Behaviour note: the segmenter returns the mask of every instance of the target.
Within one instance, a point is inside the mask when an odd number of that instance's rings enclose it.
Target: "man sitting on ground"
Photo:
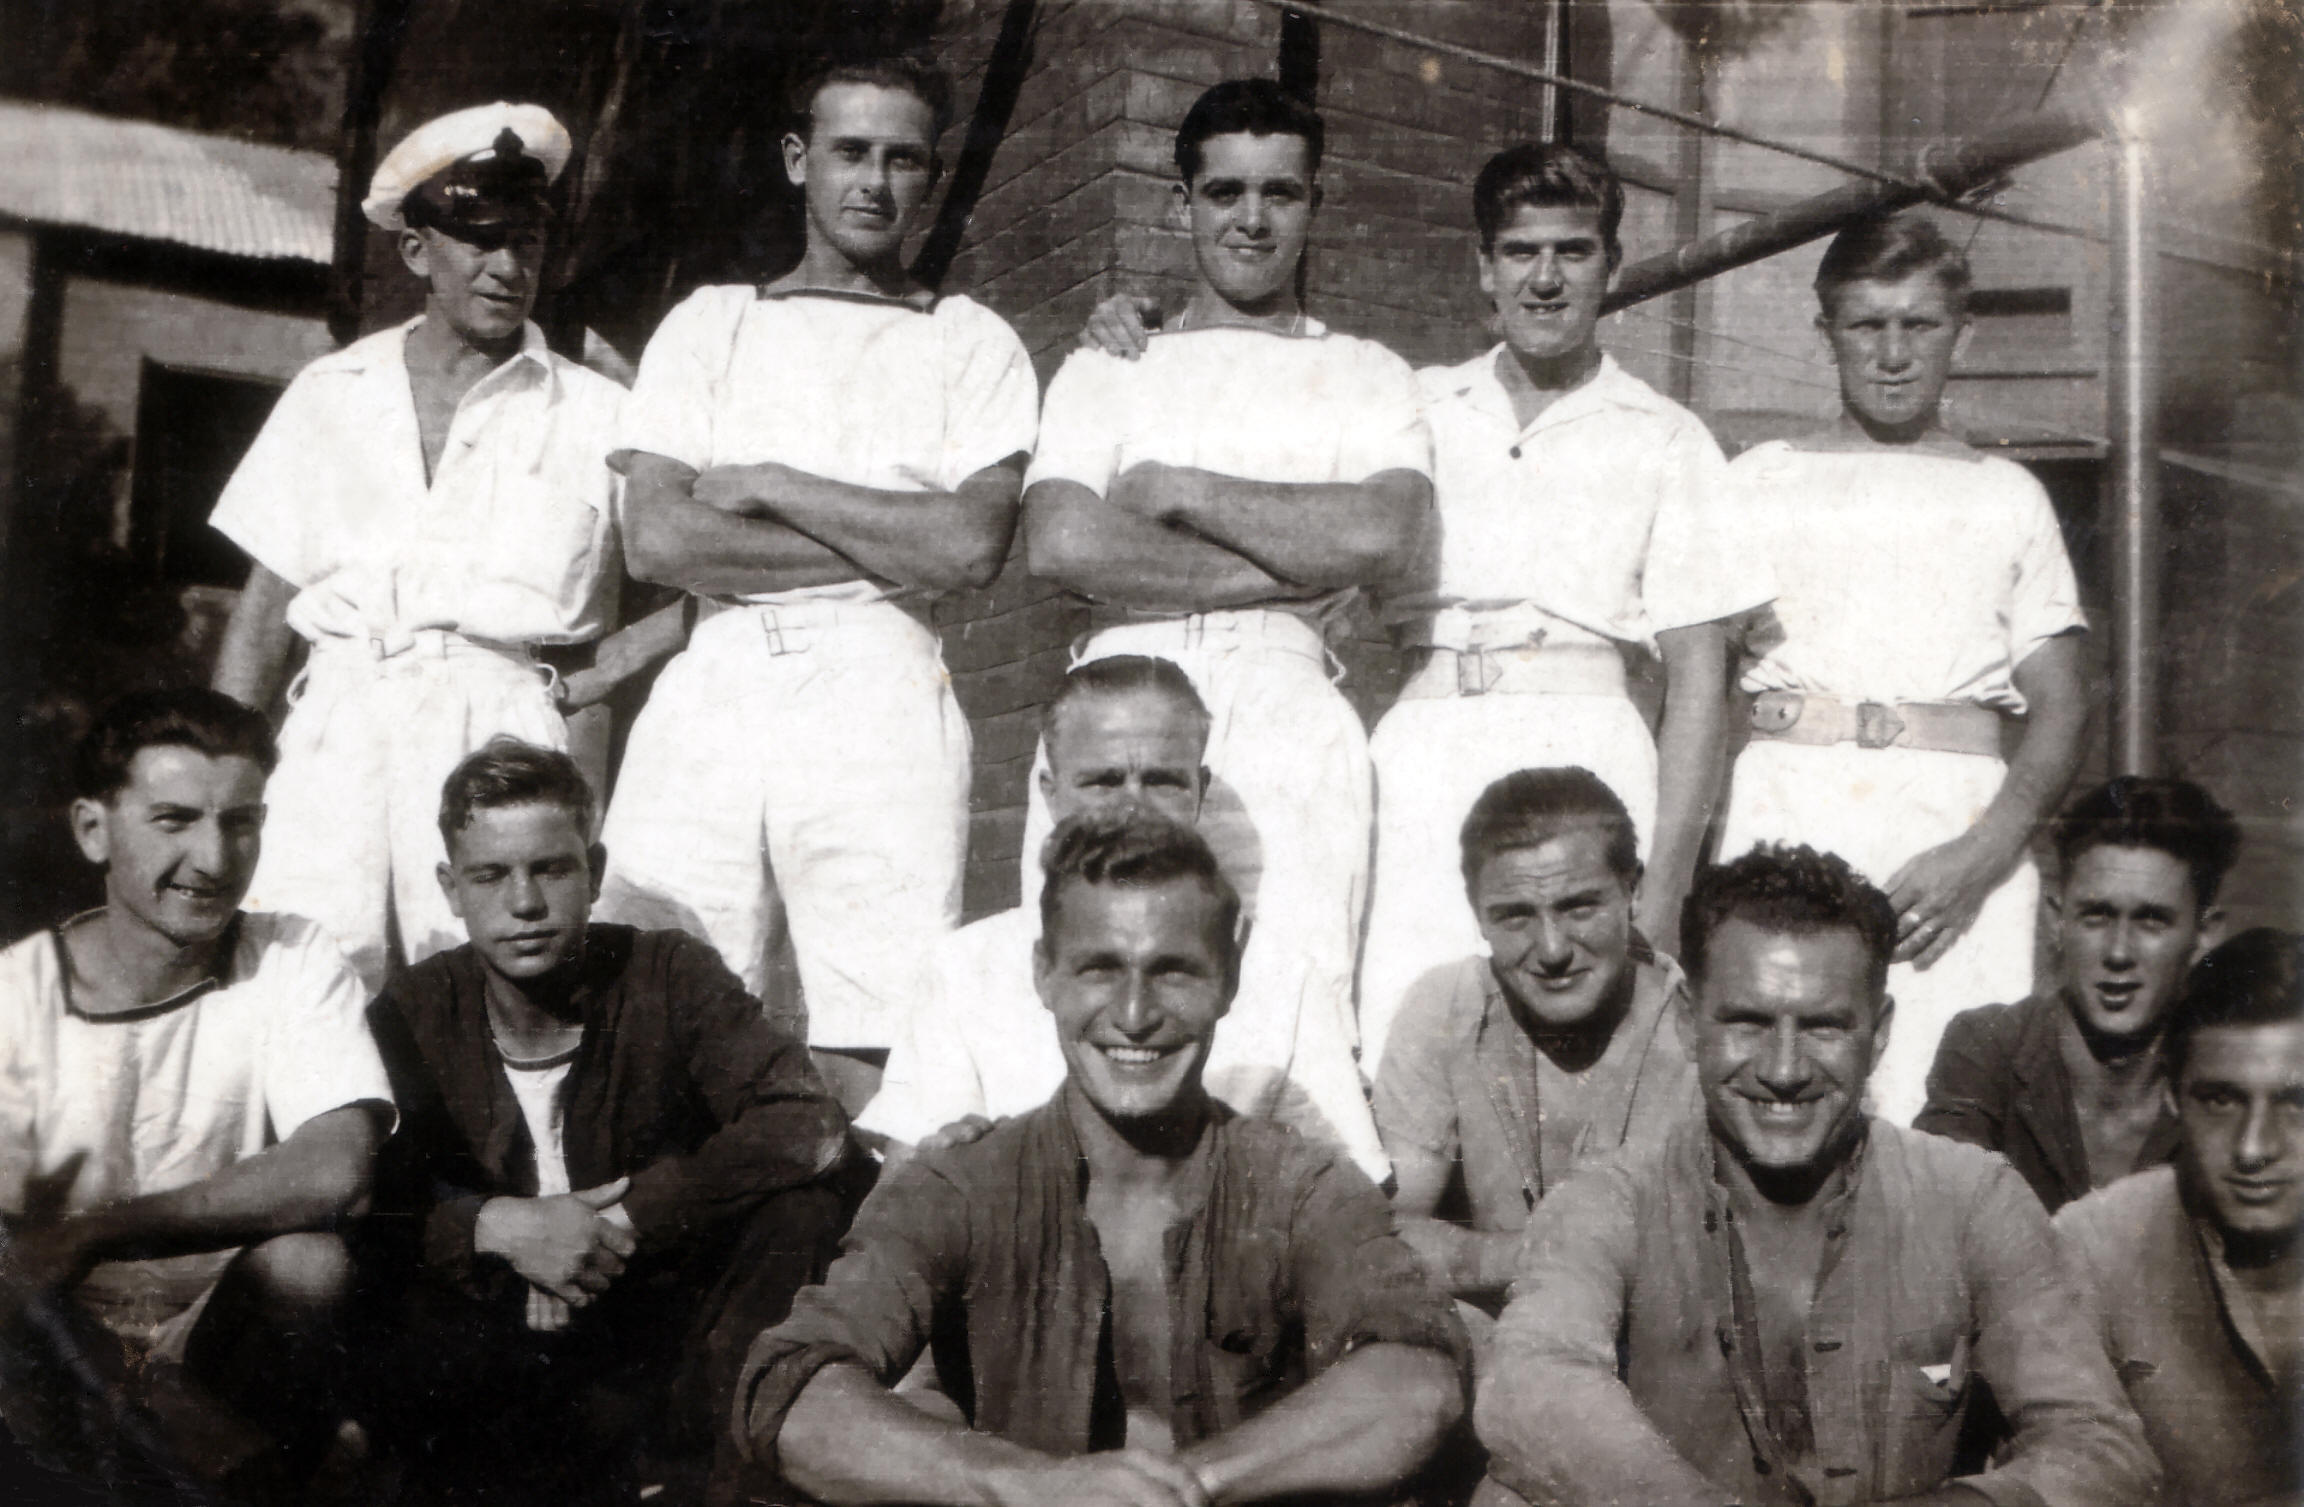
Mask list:
[[[972,924],[940,942],[932,959],[930,990],[890,1059],[880,1091],[858,1118],[858,1130],[884,1139],[892,1156],[947,1128],[974,1133],[1045,1103],[1061,1086],[1067,1069],[1034,986],[1032,958],[1040,927],[1036,907],[1021,906]],[[1187,676],[1169,660],[1122,654],[1073,667],[1043,716],[1045,763],[1038,785],[1057,822],[1079,815],[1114,816],[1141,809],[1188,826],[1197,821],[1209,780],[1202,762],[1211,719]]]
[[[2304,1498],[2304,1458],[2296,1422],[2304,1413],[2304,1101],[2304,938],[2266,928],[2245,933],[2213,951],[2194,969],[2167,1027],[2165,1048],[2181,1138],[2176,1165],[2140,1173],[2067,1206],[2054,1221],[2069,1273],[2099,1319],[2106,1347],[2166,1471],[2166,1504],[2290,1504]]]
[[[277,756],[265,719],[218,692],[184,690],[132,694],[104,711],[79,748],[71,823],[82,852],[104,868],[106,905],[0,951],[0,1398],[22,1443],[81,1468],[96,1467],[119,1440],[91,1438],[74,1422],[100,1406],[171,1475],[234,1476],[230,1492],[291,1491],[316,1461],[336,1421],[338,1341],[352,1266],[336,1227],[368,1198],[372,1158],[391,1124],[391,1090],[361,1016],[366,997],[338,946],[307,920],[238,910],[259,858],[265,784]],[[145,1404],[177,1426],[154,1432]],[[127,1391],[108,1400],[86,1394],[96,1384]]]
[[[438,879],[471,940],[397,977],[372,1013],[408,1121],[386,1155],[384,1201],[406,1219],[416,1272],[393,1309],[403,1359],[391,1394],[404,1405],[398,1429],[449,1482],[481,1470],[555,1494],[618,1466],[612,1452],[637,1442],[669,1458],[702,1453],[720,1435],[742,1350],[829,1263],[842,1209],[825,1177],[843,1158],[846,1122],[798,1043],[777,1031],[708,944],[681,933],[589,923],[604,856],[591,841],[593,796],[567,755],[501,738],[457,766],[442,792],[440,824],[449,856]],[[733,1482],[734,1456],[723,1455],[720,1481]]]
[[[1461,1298],[1494,1305],[1514,1273],[1523,1228],[1538,1203],[1585,1159],[1633,1140],[1659,1135],[1695,1102],[1695,1074],[1671,1006],[1679,985],[1676,966],[1655,958],[1634,935],[1633,916],[1642,876],[1634,825],[1620,798],[1599,777],[1580,767],[1516,771],[1486,788],[1462,826],[1460,866],[1487,952],[1428,972],[1409,992],[1376,1083],[1374,1112],[1398,1181],[1394,1207],[1403,1234],[1438,1283]],[[1466,1224],[1435,1217],[1459,1177],[1470,1217]]]
[[[1340,1154],[1215,1104],[1200,1082],[1213,1035],[1238,983],[1237,899],[1199,836],[1156,817],[1069,821],[1049,842],[1034,974],[1069,1072],[1054,1100],[968,1144],[915,1156],[874,1192],[825,1284],[801,1295],[789,1320],[756,1342],[740,1386],[737,1419],[754,1456],[812,1497],[832,1503],[1126,1503],[1146,1507],[1383,1492],[1417,1470],[1461,1413],[1465,1343],[1461,1328],[1395,1236],[1381,1194]],[[932,1418],[888,1390],[927,1349],[967,1423]]]
[[[2088,1191],[2171,1159],[2178,1138],[2166,1086],[2162,1027],[2188,967],[2213,943],[2222,918],[2215,901],[2241,841],[2237,823],[2205,790],[2184,780],[2124,776],[2088,793],[2054,827],[2061,881],[2048,898],[2060,957],[2058,989],[2011,1005],[1985,1005],[1954,1017],[1938,1049],[1926,1106],[1914,1127],[1969,1142],[2006,1155],[2052,1213]]]
[[[1890,900],[1834,856],[1766,846],[1699,875],[1684,911],[1681,959],[1691,975],[1693,1038],[1706,1112],[1682,1120],[1661,1143],[1630,1148],[1554,1193],[1532,1219],[1523,1269],[1488,1350],[1475,1418],[1497,1482],[1534,1501],[1686,1507],[1879,1503],[2108,1507],[2152,1501],[2159,1477],[2139,1425],[2058,1266],[2045,1212],[2000,1157],[1864,1115],[1865,1080],[1882,1055],[1892,1006],[1884,987],[1898,926]],[[1978,1381],[1988,1385],[2013,1434],[1989,1465],[1963,1458]]]

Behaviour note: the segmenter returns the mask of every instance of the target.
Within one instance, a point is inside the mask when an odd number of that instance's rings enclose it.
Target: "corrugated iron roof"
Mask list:
[[[332,257],[336,165],[328,156],[26,101],[0,99],[0,214],[29,221],[99,230],[243,257],[329,263]]]

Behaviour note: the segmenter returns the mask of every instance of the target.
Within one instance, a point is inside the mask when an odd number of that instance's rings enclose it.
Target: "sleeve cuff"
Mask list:
[[[741,1455],[751,1465],[780,1476],[776,1444],[789,1411],[815,1375],[829,1366],[844,1363],[862,1365],[862,1359],[848,1346],[831,1342],[799,1343],[777,1340],[772,1331],[755,1340],[736,1390],[732,1428]]]

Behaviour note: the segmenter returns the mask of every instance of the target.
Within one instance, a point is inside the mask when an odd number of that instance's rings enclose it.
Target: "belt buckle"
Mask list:
[[[1484,649],[1470,648],[1455,653],[1457,688],[1459,696],[1468,697],[1484,695],[1491,689],[1501,672],[1493,673],[1488,654]]]
[[[1891,704],[1866,701],[1857,705],[1857,728],[1855,740],[1860,747],[1868,749],[1884,749],[1892,746],[1907,728]]]

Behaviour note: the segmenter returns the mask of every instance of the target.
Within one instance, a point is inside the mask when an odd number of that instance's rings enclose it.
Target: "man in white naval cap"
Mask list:
[[[462,758],[500,734],[565,749],[565,715],[609,690],[602,672],[554,670],[554,649],[597,639],[609,625],[621,569],[613,525],[615,481],[604,460],[623,397],[616,384],[552,352],[531,321],[552,213],[548,192],[571,152],[566,129],[540,106],[497,103],[448,114],[412,132],[377,167],[363,211],[396,237],[403,262],[428,290],[423,314],[312,363],[289,386],[222,495],[211,522],[255,559],[220,652],[214,687],[261,709],[276,696],[296,636],[310,643],[310,658],[292,689],[251,908],[300,912],[332,930],[373,992],[384,976],[393,929],[408,962],[460,943],[463,935],[431,875],[444,855],[435,820],[440,783]]]

